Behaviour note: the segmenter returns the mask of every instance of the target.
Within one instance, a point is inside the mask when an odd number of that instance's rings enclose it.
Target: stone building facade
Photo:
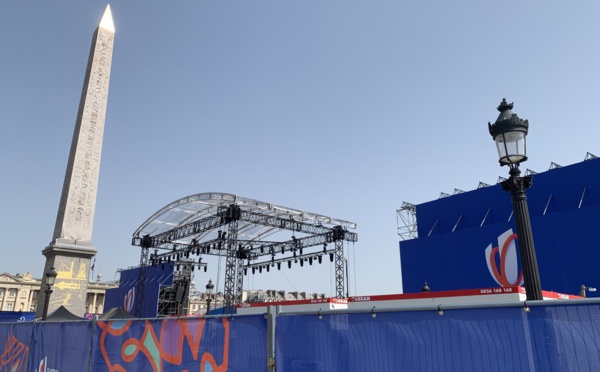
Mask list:
[[[12,275],[7,273],[0,273],[0,311],[14,311],[35,312],[37,306],[41,285],[41,279],[35,278],[29,273]],[[97,281],[88,283],[86,303],[86,312],[90,314],[102,314],[104,310],[104,298],[106,290],[118,286],[114,283],[104,283]],[[75,314],[79,316],[83,316],[83,314]]]

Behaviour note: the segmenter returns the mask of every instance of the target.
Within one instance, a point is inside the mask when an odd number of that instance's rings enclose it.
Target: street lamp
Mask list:
[[[50,295],[53,292],[51,288],[54,285],[57,274],[54,267],[51,267],[51,270],[45,274],[46,280],[46,285],[44,305],[42,316],[42,320],[45,321],[47,318],[48,309],[49,305]]]
[[[508,165],[510,169],[510,178],[501,183],[503,190],[510,192],[515,218],[519,248],[527,300],[539,300],[543,299],[540,279],[532,233],[530,218],[527,204],[526,191],[532,184],[532,177],[520,177],[519,163],[527,160],[526,151],[526,139],[529,125],[528,120],[521,119],[512,112],[513,103],[508,104],[505,98],[497,108],[501,113],[494,124],[488,123],[490,133],[496,143],[499,155],[500,166]]]
[[[207,285],[206,284],[207,298],[207,308],[206,315],[210,315],[210,304],[212,299],[212,295],[214,287],[213,283],[212,285],[212,280],[209,279],[209,281]]]
[[[580,296],[586,298],[586,291],[593,292],[595,292],[597,289],[594,287],[588,287],[584,285],[581,285],[580,288]]]

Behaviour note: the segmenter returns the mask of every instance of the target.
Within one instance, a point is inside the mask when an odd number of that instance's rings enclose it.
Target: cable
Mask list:
[[[283,270],[278,271],[280,272],[292,287],[294,290],[294,291],[298,292],[298,291],[291,281],[290,281],[284,273]]]
[[[353,272],[354,280],[354,290],[355,296],[358,292],[357,286],[356,271],[357,273],[356,268],[355,249],[355,245],[353,241],[352,245],[353,263],[353,268],[354,274]]]

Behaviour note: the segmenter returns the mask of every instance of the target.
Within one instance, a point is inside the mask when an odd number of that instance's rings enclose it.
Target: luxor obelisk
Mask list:
[[[82,316],[85,312],[89,270],[91,259],[97,252],[92,242],[92,234],[103,137],[114,37],[115,31],[110,6],[107,7],[98,27],[94,33],[76,122],[52,241],[42,252],[46,259],[44,274],[50,271],[53,266],[58,274],[50,297],[49,314],[62,305],[78,316]],[[43,274],[41,288],[36,309],[36,317],[42,316],[45,298],[46,278]]]

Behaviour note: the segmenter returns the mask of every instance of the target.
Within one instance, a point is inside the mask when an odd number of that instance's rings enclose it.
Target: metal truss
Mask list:
[[[417,230],[416,205],[407,202],[403,202],[401,208],[396,211],[397,215],[397,232],[401,240],[405,240],[416,239],[418,235]]]
[[[344,257],[343,240],[335,240],[335,265],[336,287],[336,298],[344,298],[344,271],[345,273],[344,264]]]
[[[178,224],[173,223],[174,227],[155,234],[142,234],[143,228],[138,229],[132,239],[132,245],[141,247],[145,260],[144,264],[163,265],[167,263],[188,267],[207,268],[202,262],[202,255],[226,256],[224,291],[224,306],[226,312],[233,312],[236,304],[241,303],[244,276],[249,269],[262,271],[262,267],[268,270],[267,263],[272,267],[277,264],[279,269],[282,262],[287,261],[290,267],[293,260],[303,266],[305,262],[322,261],[322,256],[329,253],[331,262],[335,262],[336,297],[344,297],[344,241],[354,242],[358,241],[357,234],[340,225],[330,226],[324,225],[325,221],[339,221],[312,214],[306,214],[313,219],[305,218],[304,212],[280,208],[267,208],[263,210],[233,203],[211,208],[212,215],[203,214],[201,219],[194,220],[188,216]],[[285,230],[293,232],[291,239],[280,241],[264,240],[266,236]],[[324,246],[323,250],[309,252],[304,250],[316,246]],[[335,243],[335,249],[327,249],[327,243]],[[148,248],[154,248],[154,252],[148,260]],[[356,227],[354,223],[342,221],[347,226]],[[180,204],[172,202],[173,208],[181,208]],[[149,219],[143,225],[147,226],[154,222]],[[197,263],[189,256],[198,256]],[[274,214],[273,209],[286,212]],[[270,257],[270,260],[260,260],[261,257]],[[152,218],[157,218],[161,214],[157,212]],[[297,238],[295,232],[305,236]],[[276,255],[284,256],[276,259]]]
[[[138,273],[138,279],[136,285],[134,316],[138,317],[142,316],[146,277],[147,277],[147,267],[148,263],[149,247],[144,245],[141,247],[140,264],[140,269]]]
[[[309,262],[309,266],[314,262],[322,263],[323,256],[328,255],[330,256],[330,261],[333,262],[335,250],[333,249],[327,249],[327,245],[325,242],[323,250],[314,252],[295,255],[291,257],[287,257],[276,259],[273,256],[271,260],[266,261],[244,264],[244,275],[248,275],[248,270],[252,270],[253,275],[257,269],[261,274],[264,268],[268,273],[270,267],[277,266],[277,269],[281,269],[281,263],[287,263],[289,269],[294,264],[300,263],[303,267],[305,262]]]
[[[225,274],[224,293],[224,308],[226,313],[233,313],[233,306],[242,301],[238,301],[238,296],[241,300],[242,290],[240,289],[238,293],[238,282],[236,281],[237,263],[237,242],[238,224],[240,213],[239,206],[231,206],[229,217],[229,227],[227,239],[227,250]],[[241,280],[243,285],[243,275]]]
[[[222,216],[220,212],[216,215],[178,227],[163,233],[152,236],[147,235],[140,237],[135,235],[132,239],[132,245],[136,246],[140,246],[143,244],[157,248],[168,248],[173,242],[186,237],[200,234],[202,233],[224,225],[226,220]],[[144,243],[143,240],[147,240]]]

